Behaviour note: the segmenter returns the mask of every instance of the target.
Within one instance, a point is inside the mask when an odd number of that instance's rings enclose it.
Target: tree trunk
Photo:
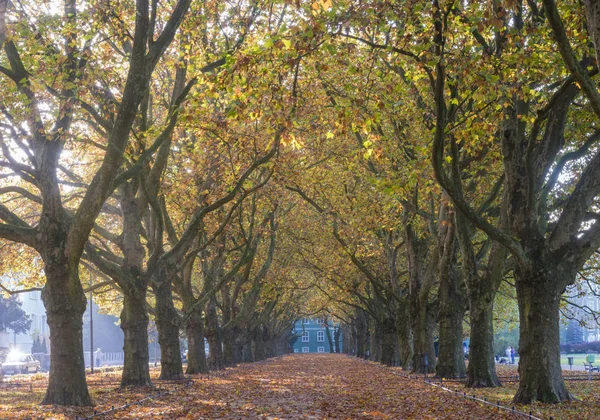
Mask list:
[[[411,329],[409,319],[409,315],[407,309],[409,305],[401,305],[400,309],[405,308],[401,313],[399,310],[396,320],[397,324],[396,327],[398,334],[400,364],[404,370],[412,370],[413,354],[413,342]]]
[[[243,360],[243,344],[245,340],[242,333],[237,326],[233,331],[233,336],[232,340],[233,346],[233,364],[240,364]]]
[[[224,365],[222,339],[221,331],[217,317],[215,297],[212,297],[207,305],[206,316],[206,328],[205,333],[209,346],[209,368],[212,370],[224,370]]]
[[[78,279],[69,279],[68,269],[58,269],[46,263],[45,270],[47,281],[42,293],[42,298],[47,314],[47,321],[50,328],[50,346],[51,344],[49,382],[42,404],[54,404],[66,406],[88,406],[92,405],[86,381],[82,336],[82,319],[86,306],[86,299]],[[65,288],[68,278],[75,288]],[[69,267],[65,263],[64,267]]]
[[[235,358],[234,351],[235,341],[232,330],[228,328],[228,329],[222,331],[223,343],[223,358],[225,366],[235,366]]]
[[[188,362],[186,372],[187,375],[206,373],[209,371],[206,359],[202,317],[201,316],[201,309],[193,309],[193,311],[186,323],[186,331],[188,342],[188,351],[187,360]]]
[[[159,379],[164,380],[172,380],[184,378],[182,365],[179,335],[180,318],[173,304],[172,285],[167,276],[161,276],[161,278],[152,282],[152,287],[154,291],[156,300],[155,319],[158,332],[158,338],[161,350],[161,373]]]
[[[433,341],[433,320],[427,303],[421,305],[413,323],[414,342],[413,365],[413,372],[418,373],[434,373],[436,368],[436,359]],[[425,355],[427,355],[428,367],[425,366]]]
[[[339,326],[335,329],[334,334],[334,345],[335,351],[336,353],[340,353],[340,340],[341,330],[341,326]]]
[[[333,340],[331,332],[329,327],[326,323],[325,331],[329,346],[329,351],[330,353],[334,353],[335,352]]]
[[[584,1],[589,32],[595,48],[595,52],[597,63],[600,63],[600,3],[596,0],[586,0]]]
[[[381,335],[382,335],[380,323],[374,322],[373,332],[371,338],[372,338],[370,348],[370,360],[377,362],[381,362]]]
[[[515,403],[529,404],[534,401],[539,401],[543,403],[556,403],[575,399],[567,390],[563,380],[560,361],[559,312],[561,290],[557,290],[557,281],[551,279],[549,275],[559,275],[560,270],[547,264],[537,264],[544,269],[524,271],[518,267],[515,272],[520,323],[519,362],[519,372],[520,378],[519,387],[513,401]]]
[[[263,337],[264,349],[264,357],[266,358],[270,358],[274,355],[272,338],[268,327],[263,324],[262,333]]]
[[[124,294],[123,308],[120,315],[121,325],[124,335],[124,364],[121,382],[121,387],[130,386],[152,386],[149,373],[148,332],[148,317],[145,298],[146,289]]]
[[[440,287],[438,296],[440,304],[439,315],[439,343],[438,358],[436,368],[436,376],[444,378],[464,378],[466,369],[464,358],[463,339],[463,330],[462,325],[465,311],[464,306],[465,304],[463,295],[458,282],[458,276],[451,270],[446,273],[441,273]]]
[[[265,353],[264,342],[263,338],[262,327],[257,327],[254,331],[254,361],[261,361],[265,359]]]
[[[385,365],[390,366],[394,365],[395,355],[395,351],[398,339],[395,320],[389,317],[384,319],[382,323],[379,326],[381,341],[380,362]]]
[[[265,345],[265,357],[267,358],[271,358],[275,356],[275,342],[273,339],[269,339],[264,341]]]
[[[493,303],[481,302],[471,302],[470,307],[470,324],[471,328],[469,352],[469,362],[467,370],[467,375],[466,386],[471,388],[492,387],[502,386],[496,373],[493,343]]]
[[[243,357],[243,362],[246,363],[253,363],[254,361],[254,357],[252,351],[252,345],[251,341],[249,341],[244,344],[242,349]]]
[[[356,322],[356,329],[355,327],[356,335],[356,356],[360,358],[366,358],[367,356],[368,341],[367,336],[367,325],[365,321],[364,313],[359,310]]]

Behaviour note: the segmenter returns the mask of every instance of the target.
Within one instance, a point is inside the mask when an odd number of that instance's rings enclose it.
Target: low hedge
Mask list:
[[[589,353],[591,352],[600,353],[600,341],[595,341],[593,342],[586,342],[574,344],[564,344],[560,346],[561,352],[574,353]]]

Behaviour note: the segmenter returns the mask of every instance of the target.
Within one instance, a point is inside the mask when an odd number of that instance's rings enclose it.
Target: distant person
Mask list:
[[[509,345],[506,349],[505,353],[507,357],[507,363],[510,362],[511,356],[511,348]]]
[[[511,346],[511,355],[510,353],[511,360],[511,364],[515,364],[515,351],[514,347]]]
[[[102,362],[103,354],[101,350],[101,348],[97,348],[97,349],[94,353],[95,363],[96,367],[100,367]]]

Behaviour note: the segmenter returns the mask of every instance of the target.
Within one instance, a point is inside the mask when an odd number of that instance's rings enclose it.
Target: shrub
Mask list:
[[[574,344],[564,344],[560,346],[561,350],[568,353],[579,353],[600,352],[600,341],[596,341],[592,342],[586,342]]]

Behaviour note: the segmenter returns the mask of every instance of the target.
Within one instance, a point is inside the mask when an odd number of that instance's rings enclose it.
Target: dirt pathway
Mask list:
[[[500,414],[478,403],[464,400],[415,380],[409,381],[380,368],[343,355],[292,355],[270,360],[265,363],[241,366],[225,377],[198,382],[194,386],[162,398],[149,404],[122,412],[117,416],[130,418],[157,417],[202,419],[250,419],[254,418],[287,419],[356,419],[369,418],[410,419],[492,419],[515,418],[508,413]]]

